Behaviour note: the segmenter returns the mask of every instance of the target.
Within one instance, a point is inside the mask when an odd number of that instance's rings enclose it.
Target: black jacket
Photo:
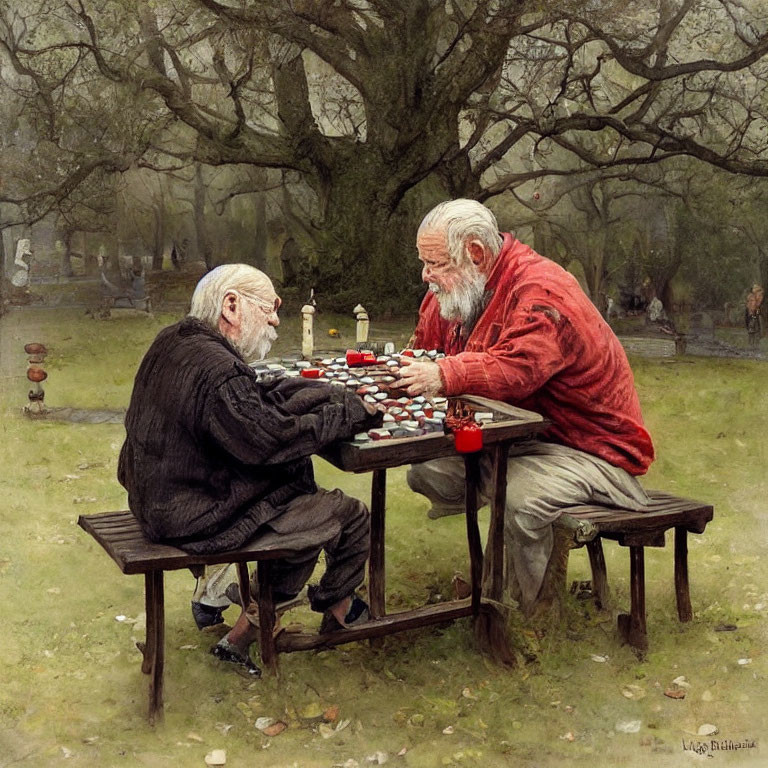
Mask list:
[[[193,553],[217,552],[239,547],[251,539],[259,527],[280,513],[279,506],[298,495],[316,491],[310,455],[328,444],[380,423],[381,417],[368,415],[358,395],[325,383],[281,376],[261,381],[224,337],[190,316],[160,332],[140,364],[125,422],[127,435],[119,458],[118,479],[128,492],[129,505],[150,540],[171,543]]]

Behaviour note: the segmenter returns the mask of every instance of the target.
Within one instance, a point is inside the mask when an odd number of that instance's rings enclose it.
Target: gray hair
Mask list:
[[[503,241],[499,233],[497,221],[493,213],[486,207],[477,201],[462,198],[443,202],[434,207],[424,218],[419,227],[417,236],[428,229],[445,233],[447,247],[451,260],[456,264],[462,264],[466,258],[466,245],[468,241],[475,239],[480,241],[492,254],[494,258],[499,254]]]
[[[224,298],[228,292],[234,291],[249,297],[270,301],[271,295],[275,293],[271,280],[265,273],[249,265],[243,264],[226,264],[215,268],[202,277],[196,287],[192,297],[189,315],[198,319],[217,331]]]

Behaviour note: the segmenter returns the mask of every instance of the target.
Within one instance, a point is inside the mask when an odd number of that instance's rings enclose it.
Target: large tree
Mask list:
[[[0,38],[6,61],[37,110],[36,129],[57,148],[62,176],[34,192],[37,205],[75,186],[96,169],[120,170],[145,164],[161,170],[191,160],[209,165],[246,164],[283,173],[282,210],[306,265],[303,279],[322,290],[369,296],[385,303],[418,290],[413,249],[414,224],[427,205],[442,197],[465,195],[487,201],[547,176],[584,174],[596,169],[635,168],[684,154],[734,173],[768,176],[765,88],[768,18],[760,0],[557,0],[547,3],[517,0],[159,0],[153,4],[118,0],[19,0],[3,10]],[[72,116],[72,107],[111,116],[85,130]],[[98,128],[104,137],[88,146],[84,136]],[[18,203],[23,195],[0,195]]]

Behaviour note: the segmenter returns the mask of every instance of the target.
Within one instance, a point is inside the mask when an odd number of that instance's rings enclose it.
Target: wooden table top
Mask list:
[[[440,458],[460,455],[454,447],[454,435],[438,433],[358,443],[351,441],[340,441],[322,451],[319,455],[341,470],[357,472],[389,468]],[[513,440],[520,442],[534,437],[546,428],[550,423],[540,415],[499,401],[477,396],[464,395],[457,399],[481,411],[493,412],[495,421],[481,424],[484,446],[489,447],[502,441]]]

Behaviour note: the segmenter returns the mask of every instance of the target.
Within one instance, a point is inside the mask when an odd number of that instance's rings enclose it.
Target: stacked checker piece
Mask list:
[[[396,385],[401,357],[422,358],[434,361],[443,357],[444,353],[433,350],[406,349],[401,352],[376,356],[370,352],[350,350],[342,357],[320,359],[312,361],[284,358],[279,362],[265,362],[254,364],[256,370],[265,375],[280,375],[325,381],[332,385],[352,389],[366,401],[373,404],[380,404],[385,408],[382,427],[356,434],[352,440],[358,444],[374,441],[417,436],[447,431],[446,418],[450,418],[449,398],[440,396],[410,396]],[[493,412],[474,411],[471,415],[477,424],[493,421]]]

